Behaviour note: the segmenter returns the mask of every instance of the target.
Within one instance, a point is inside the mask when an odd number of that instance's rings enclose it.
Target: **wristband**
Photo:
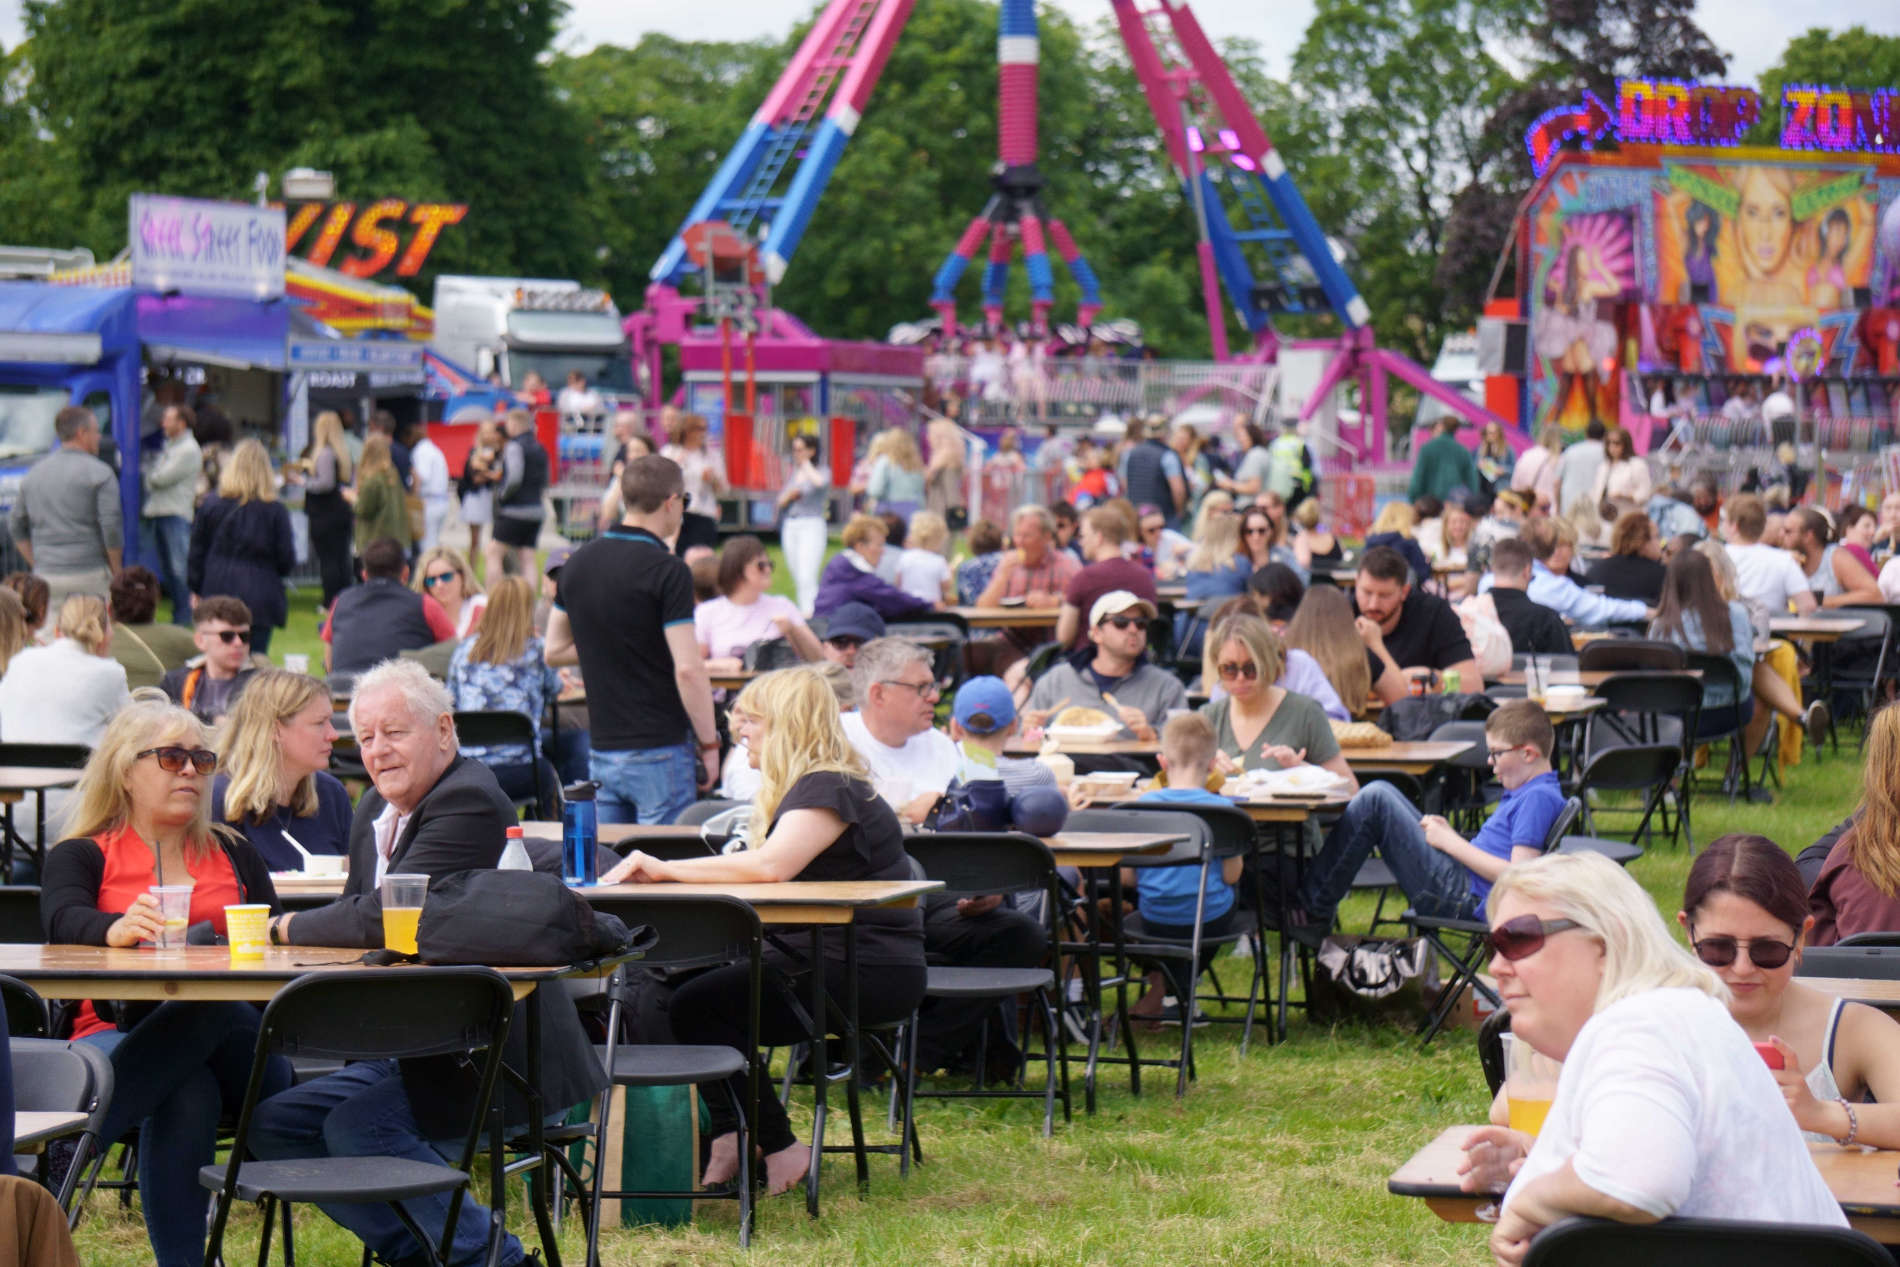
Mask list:
[[[1847,1117],[1849,1125],[1845,1136],[1838,1138],[1837,1142],[1843,1147],[1852,1147],[1855,1143],[1858,1133],[1858,1117],[1855,1108],[1844,1098],[1837,1098],[1836,1102],[1841,1106]]]
[[[720,746],[720,742],[716,739],[711,741],[702,741],[698,743],[698,747],[699,751],[717,750]]]

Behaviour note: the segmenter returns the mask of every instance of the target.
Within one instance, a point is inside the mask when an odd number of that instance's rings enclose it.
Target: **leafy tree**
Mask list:
[[[1750,144],[1772,145],[1778,142],[1782,120],[1781,95],[1785,84],[1819,84],[1840,87],[1881,88],[1900,84],[1900,36],[1877,35],[1858,25],[1839,32],[1815,27],[1789,41],[1778,62],[1764,71],[1760,83],[1763,116],[1747,137]]]

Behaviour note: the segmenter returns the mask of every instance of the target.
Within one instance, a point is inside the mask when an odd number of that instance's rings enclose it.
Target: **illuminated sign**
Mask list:
[[[1557,107],[1540,116],[1526,132],[1525,143],[1535,175],[1542,175],[1559,151],[1573,144],[1587,151],[1606,138],[1629,143],[1709,148],[1734,147],[1762,117],[1762,100],[1757,90],[1744,86],[1699,84],[1667,79],[1627,79],[1619,81],[1615,111],[1585,89],[1582,104]],[[1783,118],[1779,145],[1790,150],[1900,154],[1900,89],[1855,89],[1808,85],[1786,85],[1782,94]]]
[[[294,251],[315,230],[303,257],[320,266],[329,266],[345,236],[357,250],[333,265],[348,276],[372,277],[395,263],[395,275],[409,277],[419,272],[444,227],[460,223],[467,213],[467,204],[410,203],[402,199],[385,198],[360,208],[352,202],[309,202],[297,206],[286,227],[287,248]],[[406,247],[402,236],[405,230],[409,231]]]
[[[1783,90],[1783,124],[1779,143],[1784,149],[1900,153],[1900,93],[1890,89],[1862,90],[1810,85],[1786,85]]]
[[[284,215],[280,209],[185,198],[135,194],[129,200],[129,242],[133,286],[143,289],[189,295],[265,299],[281,297],[284,289]]]

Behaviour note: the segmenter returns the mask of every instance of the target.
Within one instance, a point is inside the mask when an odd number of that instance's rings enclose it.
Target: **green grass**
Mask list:
[[[1480,1262],[1486,1228],[1442,1223],[1418,1202],[1386,1195],[1383,1180],[1408,1154],[1446,1125],[1482,1119],[1488,1100],[1469,1031],[1449,1032],[1423,1052],[1408,1031],[1359,1025],[1318,1026],[1295,1011],[1289,1042],[1240,1054],[1233,1027],[1213,1026],[1196,1034],[1200,1078],[1178,1104],[1167,1071],[1148,1071],[1140,1098],[1130,1095],[1124,1070],[1104,1070],[1099,1114],[1058,1125],[1053,1141],[1040,1139],[1038,1104],[925,1102],[919,1112],[926,1164],[900,1182],[893,1158],[873,1157],[869,1197],[853,1195],[849,1158],[832,1158],[825,1167],[824,1218],[810,1221],[796,1197],[766,1201],[750,1256],[737,1251],[732,1203],[705,1203],[691,1229],[610,1229],[602,1240],[608,1264],[903,1262],[913,1264],[1173,1264],[1190,1258],[1210,1263],[1366,1265]],[[1858,795],[1859,757],[1850,744],[1838,755],[1803,758],[1772,805],[1730,804],[1710,793],[1696,802],[1698,841],[1732,831],[1762,832],[1796,851],[1847,814]],[[124,1215],[110,1194],[95,1195],[78,1235],[82,1260],[94,1267],[133,1267],[150,1259],[138,1214]],[[313,1210],[298,1214],[298,1258],[314,1267],[354,1265],[358,1244]],[[1689,863],[1686,851],[1649,852],[1630,868],[1672,924]],[[314,595],[300,594],[275,650],[316,651]],[[231,1262],[254,1256],[258,1219],[240,1211],[227,1243]],[[1371,899],[1357,898],[1341,913],[1345,928],[1364,928]],[[561,1244],[568,1261],[580,1261],[579,1224],[570,1219]],[[882,1102],[873,1099],[866,1116],[873,1142],[884,1140]],[[810,1132],[809,1096],[801,1090],[792,1113],[802,1137]],[[511,1199],[510,1227],[525,1228],[519,1193]],[[842,1112],[832,1118],[832,1142],[845,1138]]]

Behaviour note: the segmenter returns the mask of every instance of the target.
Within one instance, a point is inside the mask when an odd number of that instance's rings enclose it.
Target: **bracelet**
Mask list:
[[[1844,1098],[1837,1098],[1837,1102],[1847,1115],[1849,1125],[1845,1136],[1836,1140],[1843,1147],[1850,1147],[1854,1145],[1858,1132],[1858,1117],[1855,1108]]]
[[[269,945],[278,946],[283,944],[280,933],[280,926],[283,918],[282,914],[271,918],[267,926]]]
[[[698,747],[699,751],[717,750],[720,746],[720,742],[716,739],[712,741],[702,741],[698,743]]]

